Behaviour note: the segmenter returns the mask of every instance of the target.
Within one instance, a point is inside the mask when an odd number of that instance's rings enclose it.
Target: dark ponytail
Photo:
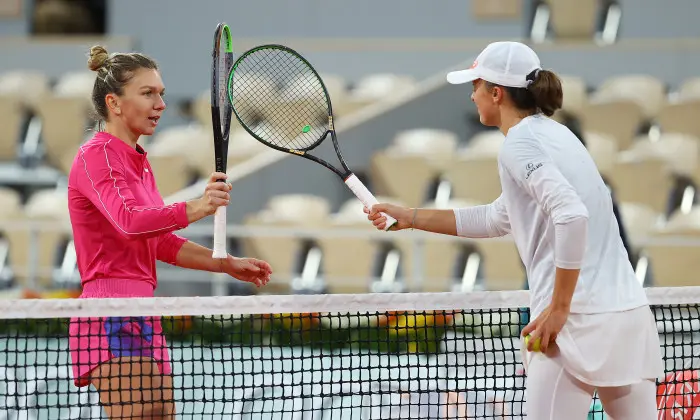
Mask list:
[[[535,70],[532,74],[532,82],[526,89],[532,94],[536,107],[543,113],[548,116],[552,116],[554,112],[562,107],[563,97],[563,93],[560,79],[556,74],[548,70]]]
[[[537,69],[528,74],[526,78],[530,83],[527,88],[520,88],[499,86],[507,91],[513,102],[516,108],[533,113],[541,112],[547,116],[552,116],[556,111],[562,107],[563,97],[563,93],[560,79],[556,74],[548,70]],[[489,83],[490,87],[496,85]]]

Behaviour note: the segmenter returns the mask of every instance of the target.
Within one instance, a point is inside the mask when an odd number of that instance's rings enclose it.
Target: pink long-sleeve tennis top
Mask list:
[[[84,295],[95,296],[150,296],[157,286],[156,267],[157,259],[175,266],[177,253],[187,240],[172,233],[187,226],[186,203],[180,202],[170,205],[165,205],[156,185],[152,169],[147,159],[147,153],[139,146],[134,148],[117,138],[105,132],[97,132],[93,138],[80,147],[70,170],[68,186],[69,209],[79,269]]]

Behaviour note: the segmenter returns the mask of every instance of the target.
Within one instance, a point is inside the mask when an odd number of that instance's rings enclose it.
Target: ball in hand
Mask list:
[[[541,339],[542,338],[538,337],[533,344],[532,351],[537,352],[541,351],[540,350]],[[530,335],[528,334],[529,335],[525,336],[525,344],[526,348],[528,347],[530,339]]]

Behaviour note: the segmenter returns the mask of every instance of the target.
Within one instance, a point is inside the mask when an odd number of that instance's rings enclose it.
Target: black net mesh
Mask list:
[[[296,54],[282,47],[270,46],[256,49],[241,57],[231,74],[228,87],[232,105],[241,123],[251,131],[261,140],[271,145],[286,149],[307,150],[316,146],[329,128],[329,111],[326,92],[318,76],[308,64]]]
[[[74,419],[107,418],[108,409],[114,418],[137,418],[149,414],[173,413],[179,419],[297,419],[524,419],[525,375],[520,360],[520,331],[527,322],[528,308],[516,307],[521,300],[494,299],[505,304],[501,308],[483,309],[432,310],[419,308],[444,307],[445,300],[456,302],[464,297],[460,293],[416,296],[415,310],[386,311],[393,298],[359,295],[329,297],[339,307],[345,302],[352,309],[329,312],[316,296],[276,296],[264,301],[246,298],[177,298],[157,298],[145,305],[130,299],[120,305],[89,305],[61,307],[60,302],[0,302],[5,318],[18,313],[17,306],[33,317],[0,320],[0,419]],[[667,376],[658,382],[659,418],[700,418],[698,391],[699,305],[653,305],[666,362]],[[75,378],[92,370],[92,378],[110,382],[116,393],[102,399],[93,386],[76,387]],[[598,398],[592,400],[589,419],[605,419]],[[214,314],[225,308],[251,308],[250,315]],[[133,315],[144,310],[170,314],[157,317]],[[305,308],[304,312],[269,313],[295,308]],[[90,318],[101,307],[109,316]],[[136,401],[136,407],[125,404],[126,400]],[[178,309],[183,315],[172,315]]]

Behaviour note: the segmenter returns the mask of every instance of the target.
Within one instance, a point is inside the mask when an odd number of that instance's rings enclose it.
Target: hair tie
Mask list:
[[[526,76],[527,86],[529,87],[537,78],[541,70],[539,67],[531,72]]]

